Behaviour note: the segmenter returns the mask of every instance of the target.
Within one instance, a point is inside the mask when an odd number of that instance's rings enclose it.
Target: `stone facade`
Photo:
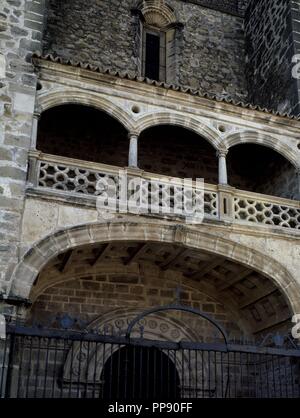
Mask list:
[[[291,316],[300,310],[299,251],[300,208],[299,203],[299,120],[276,112],[279,107],[284,109],[285,92],[288,86],[289,109],[295,104],[297,95],[285,73],[277,86],[266,69],[263,80],[259,78],[269,58],[274,56],[277,41],[266,36],[280,26],[280,42],[290,41],[289,10],[287,1],[274,5],[274,27],[259,16],[271,2],[250,4],[244,20],[242,11],[247,4],[225,1],[208,5],[205,1],[168,1],[175,14],[174,62],[173,85],[152,82],[136,76],[140,65],[137,44],[138,13],[132,13],[132,8],[140,5],[135,2],[99,0],[82,2],[50,0],[45,10],[45,1],[5,0],[0,16],[1,43],[0,68],[1,85],[0,168],[0,252],[0,290],[5,303],[0,310],[33,300],[32,320],[73,312],[85,324],[113,308],[137,306],[141,308],[171,302],[174,297],[174,283],[169,284],[172,275],[183,288],[184,302],[213,315],[229,329],[237,332],[263,335],[269,331],[289,329]],[[67,175],[74,182],[91,183],[102,170],[114,177],[117,168],[128,166],[129,143],[138,157],[139,167],[131,166],[131,174],[169,181],[168,176],[186,177],[203,176],[211,185],[206,192],[208,215],[201,225],[187,225],[180,217],[115,214],[109,222],[97,209],[95,195],[85,188],[70,191],[63,182]],[[275,160],[264,164],[276,175],[262,177],[250,170],[248,179],[231,171],[230,150],[251,142],[257,153],[264,146],[281,155],[282,164]],[[163,261],[154,250],[149,269],[156,269],[156,277],[124,275],[129,257],[133,256],[130,242],[136,251],[140,244],[172,247],[169,254],[166,249]],[[74,110],[66,120],[55,119],[59,133],[44,122],[49,114],[65,104],[92,107],[95,117],[78,118]],[[105,260],[105,246],[127,241],[128,247],[117,263],[112,253],[107,271],[89,273],[96,253]],[[72,263],[79,270],[66,277],[69,250],[79,260],[81,252],[92,251],[92,260],[88,259],[84,268]],[[246,100],[247,93],[255,103],[269,105],[275,112],[220,100],[227,97]],[[41,180],[42,165],[52,179],[52,188]],[[49,277],[42,274],[57,258],[63,265],[53,266]],[[52,53],[52,57],[31,57],[34,50]],[[205,92],[216,93],[219,99],[203,96]],[[19,308],[19,314],[28,317],[30,311]],[[93,66],[77,65],[76,61],[90,62]],[[287,64],[290,55],[283,54],[282,63]],[[264,52],[258,48],[263,38],[265,42]],[[250,191],[272,194],[263,197]],[[226,154],[230,179],[227,183]],[[177,256],[178,250],[191,252]],[[134,269],[144,263],[135,261]],[[84,120],[91,130],[84,130]],[[179,88],[188,84],[192,89]]]
[[[298,102],[298,96],[296,84],[296,80],[292,79],[292,57],[295,52],[295,47],[293,35],[293,29],[290,0],[264,0],[260,1],[253,1],[247,12],[245,29],[246,37],[246,57],[247,63],[246,72],[248,81],[248,85],[253,87],[249,91],[249,100],[254,103],[271,108],[288,111],[293,109]]]
[[[44,24],[44,11],[45,1],[2,0],[0,10],[0,60],[1,64],[0,91],[0,158],[1,162],[0,171],[1,180],[0,193],[0,223],[1,227],[0,240],[0,280],[4,282],[6,274],[11,274],[12,269],[18,258],[18,237],[20,233],[20,225],[22,213],[27,166],[27,151],[30,146],[32,119],[34,109],[36,90],[36,76],[31,61],[32,52],[40,49]]]
[[[195,4],[178,0],[170,0],[169,4],[176,12],[177,21],[184,26],[177,31],[175,71],[172,78],[167,82],[190,86],[195,89],[199,88],[204,92],[210,92],[222,95],[227,94],[236,98],[245,98],[246,92],[246,85],[244,75],[244,42],[243,19]],[[50,53],[66,59],[71,59],[86,62],[90,62],[103,68],[110,68],[116,71],[121,71],[138,74],[139,50],[136,44],[136,18],[131,14],[132,2],[128,0],[114,2],[106,0],[94,2],[90,0],[85,1],[85,9],[82,13],[82,1],[67,1],[63,2],[51,0],[48,12],[47,27],[44,39],[43,48],[44,53]]]

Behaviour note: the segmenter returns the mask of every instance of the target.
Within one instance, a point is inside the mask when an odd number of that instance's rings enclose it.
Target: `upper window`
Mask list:
[[[176,74],[176,50],[175,46],[176,34],[176,20],[175,15],[171,8],[160,0],[152,0],[150,1],[144,0],[138,10],[140,19],[138,19],[137,25],[139,26],[137,32],[137,56],[139,71],[141,75],[153,80],[171,82],[175,82]]]
[[[144,76],[154,80],[165,80],[166,76],[165,71],[166,70],[165,35],[164,33],[157,32],[145,29],[144,33],[143,42],[143,58]]]

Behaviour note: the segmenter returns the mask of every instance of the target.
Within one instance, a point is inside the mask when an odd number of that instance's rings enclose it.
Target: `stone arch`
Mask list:
[[[204,138],[206,140],[217,150],[225,149],[222,144],[221,139],[217,131],[200,121],[191,117],[179,114],[175,114],[165,112],[161,113],[154,113],[141,117],[137,122],[136,126],[136,130],[139,135],[145,130],[149,128],[161,125],[169,125],[178,126],[189,130]]]
[[[123,346],[114,345],[108,351],[103,344],[93,344],[88,346],[75,341],[68,354],[64,366],[63,378],[65,382],[71,381],[71,377],[76,375],[76,380],[83,383],[90,382],[100,382],[102,371],[108,359]],[[163,317],[158,314],[153,314],[143,320],[143,338],[156,341],[175,342],[187,341],[194,342],[199,341],[199,336],[195,330],[191,329],[186,321],[165,316]],[[93,321],[86,329],[87,332],[92,332],[101,335],[107,335],[124,336],[126,332],[129,322],[141,313],[141,309],[129,308],[126,309],[118,308],[105,314]],[[191,360],[185,352],[183,356],[174,357],[172,352],[170,358],[179,372],[189,366]],[[140,332],[136,330],[131,337],[137,338],[141,338]],[[206,375],[207,372],[207,365],[203,363],[203,370]],[[194,369],[191,370],[191,378],[195,381]],[[95,363],[97,366],[95,374]],[[96,363],[95,358],[98,360]]]
[[[297,153],[288,145],[280,142],[280,140],[274,137],[268,135],[253,131],[247,131],[243,132],[239,132],[231,134],[224,139],[223,145],[228,149],[238,145],[249,143],[255,144],[263,146],[270,148],[284,157],[296,168],[299,168],[300,166],[299,158],[297,158]]]
[[[152,26],[156,26],[162,28],[172,24],[176,23],[176,17],[174,12],[172,8],[167,4],[166,4],[165,0],[145,0],[143,1],[139,1],[137,7],[141,12],[144,18],[146,23]]]
[[[159,225],[152,223],[141,222],[137,223],[116,221],[116,222],[97,224],[89,224],[62,230],[44,238],[33,246],[24,256],[13,272],[11,284],[11,296],[28,298],[33,284],[42,268],[54,257],[72,248],[98,243],[128,241],[130,236],[130,241],[172,243],[197,250],[202,250],[212,254],[220,255],[263,274],[273,282],[284,294],[293,313],[300,313],[300,292],[299,285],[292,275],[276,260],[257,251],[227,239],[189,227],[163,224]]]
[[[39,96],[38,95],[37,104],[40,113],[54,107],[66,104],[75,104],[93,107],[108,114],[119,122],[128,132],[135,131],[134,122],[130,120],[130,115],[120,107],[116,105],[108,100],[101,97],[97,94],[90,92],[87,94],[83,92],[75,90],[63,91],[49,91]]]

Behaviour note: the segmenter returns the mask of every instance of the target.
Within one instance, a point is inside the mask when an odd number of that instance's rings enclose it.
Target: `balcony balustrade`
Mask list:
[[[151,203],[156,203],[165,215],[160,198],[165,193],[169,193],[172,208],[179,207],[182,201],[183,179],[175,179],[167,176],[150,173],[136,168],[124,168],[89,162],[45,154],[37,151],[31,151],[29,159],[28,191],[34,190],[40,193],[45,192],[59,196],[83,198],[93,201],[103,192],[97,186],[104,178],[118,185],[120,173],[126,173],[129,179],[142,179],[142,186],[146,187],[147,199],[151,198]],[[204,191],[193,181],[192,192],[192,199],[199,202],[204,201],[204,219],[225,221],[240,224],[256,224],[296,230],[300,230],[300,202],[236,189],[229,186],[205,184]],[[116,192],[119,200],[120,189],[117,185]],[[177,213],[171,213],[167,216],[173,216]],[[151,190],[148,188],[151,183]],[[156,185],[153,190],[152,185]]]

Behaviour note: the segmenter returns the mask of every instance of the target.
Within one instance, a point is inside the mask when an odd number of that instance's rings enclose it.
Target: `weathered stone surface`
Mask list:
[[[32,116],[34,110],[35,92],[35,81],[36,77],[33,73],[33,67],[28,57],[32,47],[39,49],[40,44],[37,35],[37,28],[33,31],[32,26],[36,24],[41,32],[44,20],[43,14],[45,0],[32,1],[26,0],[1,0],[0,27],[0,116],[1,120],[0,127],[0,181],[1,185],[0,196],[0,246],[7,248],[8,252],[0,257],[0,291],[7,291],[9,281],[14,267],[18,260],[19,254],[19,249],[16,243],[20,237],[21,222],[27,167],[27,153],[30,143]],[[32,10],[39,8],[40,14],[30,15],[27,20],[27,9],[28,5]],[[29,17],[31,21],[29,25]]]
[[[292,20],[291,9],[291,2],[288,0],[253,0],[250,5],[247,11],[245,28],[246,42],[246,72],[249,88],[249,100],[254,103],[271,108],[288,111],[292,110],[299,100],[298,97],[296,81],[292,77],[292,57],[295,52],[295,46],[293,36],[293,28],[294,24]]]
[[[169,81],[220,94],[226,93],[234,97],[243,97],[246,93],[246,87],[244,75],[244,48],[243,19],[191,3],[178,0],[171,0],[167,3],[175,10],[178,22],[184,25],[183,30],[178,31],[177,40],[174,79]],[[44,39],[44,52],[56,54],[65,58],[88,62],[115,70],[138,73],[139,49],[136,45],[135,28],[135,20],[131,13],[132,2],[125,0],[115,2],[104,0],[96,2],[86,1],[83,11],[81,0],[63,1],[51,0],[49,4],[47,27]]]

